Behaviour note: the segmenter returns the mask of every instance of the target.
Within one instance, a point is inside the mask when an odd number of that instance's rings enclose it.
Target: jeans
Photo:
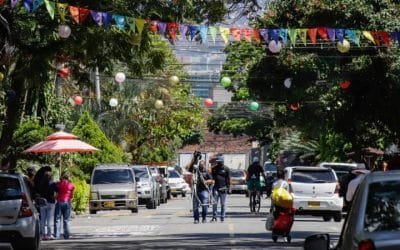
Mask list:
[[[51,203],[47,202],[46,206],[40,207],[40,232],[42,237],[46,236],[50,236],[49,237],[53,234],[51,233],[54,220],[55,207],[55,203]],[[46,230],[47,228],[47,232]]]
[[[61,227],[61,217],[63,217],[63,235],[64,239],[68,239],[70,234],[69,227],[70,222],[71,206],[72,208],[71,202],[57,202],[56,205],[55,211],[56,223],[54,233],[55,237],[58,238],[60,237]]]
[[[213,218],[217,218],[217,214],[218,200],[220,200],[221,208],[221,220],[224,220],[226,211],[225,211],[227,192],[225,191],[220,191],[214,190],[213,193],[214,191],[213,198],[214,196],[213,213]]]
[[[204,190],[197,193],[198,199],[195,195],[193,198],[193,212],[194,220],[197,221],[199,220],[199,206],[201,205],[202,207],[202,219],[205,220],[207,215],[208,205],[208,191],[206,190]],[[201,204],[199,204],[200,202]]]

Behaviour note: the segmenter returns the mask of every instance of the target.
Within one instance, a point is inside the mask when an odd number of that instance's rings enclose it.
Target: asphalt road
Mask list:
[[[269,209],[269,200],[265,199],[261,200],[263,205],[260,214],[250,214],[248,206],[248,199],[243,195],[234,194],[228,197],[227,217],[224,223],[219,222],[200,224],[193,224],[193,219],[190,212],[191,204],[190,197],[182,198],[173,198],[153,211],[140,206],[139,214],[133,214],[128,211],[113,211],[101,212],[95,215],[83,215],[74,217],[71,222],[71,238],[67,240],[55,240],[42,242],[42,249],[56,250],[87,249],[93,250],[108,249],[301,249],[305,238],[309,235],[324,232],[330,233],[334,241],[338,237],[342,223],[332,222],[325,222],[319,217],[296,216],[292,231],[292,242],[288,243],[279,238],[277,243],[272,242],[271,233],[265,230],[266,213]]]

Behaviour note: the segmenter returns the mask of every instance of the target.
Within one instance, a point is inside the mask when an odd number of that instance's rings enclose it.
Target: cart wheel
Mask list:
[[[287,238],[287,242],[290,243],[291,243],[291,235],[288,235]]]
[[[272,236],[272,238],[275,244],[277,241],[278,237],[276,236]]]

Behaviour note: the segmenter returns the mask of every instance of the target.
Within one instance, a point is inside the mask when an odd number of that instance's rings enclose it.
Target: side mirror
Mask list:
[[[315,234],[317,235],[312,235],[306,238],[304,244],[304,250],[329,250],[330,248],[330,238],[329,234]]]

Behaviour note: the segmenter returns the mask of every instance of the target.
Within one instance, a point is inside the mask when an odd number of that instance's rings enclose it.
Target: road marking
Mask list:
[[[117,226],[106,226],[108,227],[100,226],[77,226],[73,227],[74,234],[72,238],[79,238],[83,237],[86,238],[105,237],[128,236],[136,236],[140,235],[141,236],[152,235],[156,232],[160,231],[160,225],[119,225]]]

